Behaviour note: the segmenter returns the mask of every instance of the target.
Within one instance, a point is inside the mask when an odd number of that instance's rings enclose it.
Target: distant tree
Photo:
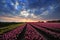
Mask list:
[[[46,22],[53,23],[51,22],[56,23],[60,23],[60,20],[51,20],[53,21],[48,21]]]

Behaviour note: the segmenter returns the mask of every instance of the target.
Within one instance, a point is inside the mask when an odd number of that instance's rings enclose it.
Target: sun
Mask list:
[[[44,21],[45,24],[47,21]]]

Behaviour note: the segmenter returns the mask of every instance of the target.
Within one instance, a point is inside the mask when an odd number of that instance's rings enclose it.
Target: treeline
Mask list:
[[[60,20],[51,20],[53,21],[48,21],[46,22],[53,23],[51,22],[56,23],[60,23]]]
[[[0,22],[0,28],[3,27],[8,26],[14,24],[20,24],[24,22]]]

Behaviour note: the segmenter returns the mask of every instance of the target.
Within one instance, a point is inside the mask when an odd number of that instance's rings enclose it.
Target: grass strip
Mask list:
[[[13,24],[11,25],[10,25],[6,27],[0,28],[0,34],[2,34],[8,31],[15,29],[15,28],[20,26],[24,24]]]

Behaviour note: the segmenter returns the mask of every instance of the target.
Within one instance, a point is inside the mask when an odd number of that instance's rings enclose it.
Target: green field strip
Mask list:
[[[23,23],[21,24],[13,24],[6,27],[0,28],[0,34],[2,34],[8,31],[15,29],[15,28],[20,26],[25,24]]]

